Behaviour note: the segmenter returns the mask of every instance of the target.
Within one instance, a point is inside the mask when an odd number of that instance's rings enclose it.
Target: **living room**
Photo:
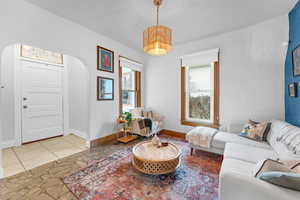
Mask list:
[[[300,141],[299,77],[300,73],[298,25],[300,21],[299,3],[295,0],[280,1],[258,0],[252,1],[182,0],[131,0],[115,2],[104,0],[97,1],[45,0],[3,0],[0,7],[0,23],[2,28],[0,40],[1,86],[1,137],[0,199],[203,199],[207,200],[258,199],[300,199],[299,153]],[[41,88],[25,87],[29,78],[36,86],[45,81],[53,89],[54,79],[63,92],[47,98],[37,97],[37,93],[41,94]],[[31,62],[29,69],[51,69],[56,75],[33,72],[26,76],[22,62]],[[14,52],[13,65],[8,55],[8,49]],[[49,107],[41,107],[52,99],[56,99]],[[43,113],[43,120],[40,114],[38,120],[32,113]],[[40,147],[45,148],[46,153],[40,152]]]

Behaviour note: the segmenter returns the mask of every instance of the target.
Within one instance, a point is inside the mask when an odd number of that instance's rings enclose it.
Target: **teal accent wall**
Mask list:
[[[293,8],[289,14],[289,43],[286,60],[285,67],[285,120],[290,123],[296,126],[300,126],[300,89],[299,91],[300,83],[300,76],[293,77],[293,71],[292,52],[296,47],[300,45],[300,1],[298,1],[294,8]],[[297,84],[297,89],[298,97],[294,98],[289,97],[288,88],[288,84],[294,82],[298,83]]]

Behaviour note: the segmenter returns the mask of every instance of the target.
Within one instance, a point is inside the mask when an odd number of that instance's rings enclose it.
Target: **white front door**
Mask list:
[[[63,83],[62,79],[63,77],[63,66],[50,65],[41,63],[26,61],[21,61],[22,65],[22,129],[22,143],[24,143],[60,135],[63,135]]]

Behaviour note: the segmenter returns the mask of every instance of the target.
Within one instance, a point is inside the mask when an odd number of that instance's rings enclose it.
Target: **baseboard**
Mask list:
[[[174,131],[165,129],[164,129],[160,131],[160,134],[169,136],[182,139],[185,139],[186,135],[185,133],[181,132]]]
[[[1,149],[8,148],[16,146],[16,141],[14,140],[10,140],[2,142],[0,147]]]
[[[0,168],[0,179],[4,178],[4,170],[2,166]]]
[[[119,136],[120,132],[116,132],[118,133],[114,133],[100,138],[90,141],[90,146],[93,147],[100,145],[109,143],[114,140],[116,140]]]
[[[84,132],[73,129],[68,129],[66,133],[66,135],[73,134],[78,136],[86,140],[87,138],[87,134]]]
[[[91,148],[92,147],[94,147],[100,145],[109,143],[115,140],[119,137],[120,132],[117,132],[97,139],[90,141]],[[170,130],[168,130],[164,129],[160,131],[160,134],[169,136],[182,139],[185,139],[186,134],[181,132],[178,132]]]

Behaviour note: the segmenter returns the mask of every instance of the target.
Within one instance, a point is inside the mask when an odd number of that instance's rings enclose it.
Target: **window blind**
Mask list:
[[[186,67],[195,66],[204,65],[215,62],[219,61],[219,53],[220,49],[218,48],[216,49],[210,49],[212,50],[203,51],[187,55],[181,57],[182,62],[182,66]]]
[[[131,69],[135,71],[142,71],[143,64],[142,66],[142,64],[128,59],[124,57],[121,57],[120,55],[120,65],[121,67],[125,67]]]

